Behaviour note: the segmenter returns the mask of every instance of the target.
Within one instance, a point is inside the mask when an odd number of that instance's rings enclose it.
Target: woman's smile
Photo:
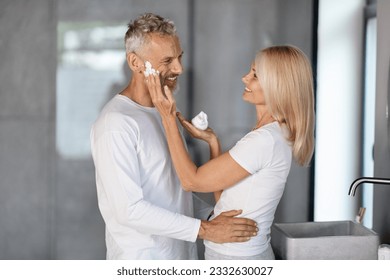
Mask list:
[[[252,90],[248,89],[250,88],[245,87],[245,91],[248,92],[252,92]]]

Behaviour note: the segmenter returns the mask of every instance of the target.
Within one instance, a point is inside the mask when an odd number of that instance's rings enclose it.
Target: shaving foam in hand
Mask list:
[[[207,114],[205,114],[202,110],[198,115],[193,118],[191,122],[197,128],[201,130],[206,130],[208,126],[208,119]]]

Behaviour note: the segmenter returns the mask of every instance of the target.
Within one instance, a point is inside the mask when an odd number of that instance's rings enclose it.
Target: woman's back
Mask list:
[[[236,144],[229,152],[233,159],[251,174],[251,175],[230,188],[224,190],[220,199],[214,209],[214,215],[216,216],[225,211],[233,209],[243,209],[243,216],[255,220],[258,224],[259,231],[258,235],[247,242],[241,243],[232,243],[218,244],[206,241],[205,246],[221,254],[235,256],[248,256],[261,254],[268,248],[270,239],[269,235],[275,212],[278,204],[282,196],[289,171],[291,166],[292,154],[290,145],[286,139],[286,130],[281,127],[277,122],[273,122],[249,133]]]

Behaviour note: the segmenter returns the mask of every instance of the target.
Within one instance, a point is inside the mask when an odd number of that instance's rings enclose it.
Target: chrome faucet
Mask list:
[[[362,177],[357,179],[351,184],[348,195],[353,196],[355,196],[356,190],[356,189],[360,184],[365,183],[384,184],[386,184],[390,185],[390,179],[382,178],[366,177]]]

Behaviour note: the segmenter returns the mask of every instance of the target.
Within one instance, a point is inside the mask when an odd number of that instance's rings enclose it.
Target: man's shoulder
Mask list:
[[[109,132],[126,132],[133,131],[137,130],[137,121],[134,119],[131,106],[127,106],[122,102],[114,97],[114,98],[109,101],[102,110],[100,114],[94,123],[92,129],[98,134],[103,134]]]
[[[118,95],[116,95],[108,102],[106,104],[103,108],[97,120],[97,121],[112,122],[120,122],[128,118],[132,118],[132,114],[134,111],[134,109],[131,103],[127,102],[126,101],[122,96]]]

